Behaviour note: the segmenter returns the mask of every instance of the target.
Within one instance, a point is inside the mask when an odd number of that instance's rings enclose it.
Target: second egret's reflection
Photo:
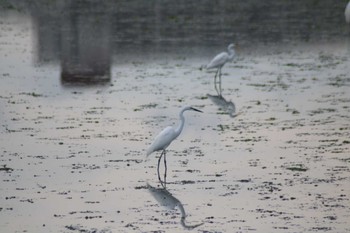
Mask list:
[[[207,94],[207,97],[215,104],[225,112],[231,117],[233,118],[241,114],[240,112],[238,113],[236,113],[236,109],[235,104],[231,101],[226,100],[222,95],[213,95]]]
[[[181,202],[170,193],[167,189],[163,188],[156,188],[148,184],[147,183],[147,187],[149,191],[152,195],[157,201],[160,205],[165,207],[168,209],[173,210],[177,207],[178,207],[181,213],[181,220],[180,222],[182,226],[186,229],[193,229],[200,226],[204,224],[204,223],[197,224],[193,225],[187,225],[185,221],[186,217],[187,217],[185,211],[185,210]]]

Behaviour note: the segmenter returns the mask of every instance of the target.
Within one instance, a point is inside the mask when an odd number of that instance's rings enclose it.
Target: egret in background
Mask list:
[[[347,23],[350,23],[350,1],[349,1],[345,9],[345,14],[344,12],[345,16],[345,19]]]
[[[166,187],[166,183],[167,166],[166,161],[166,149],[171,143],[174,140],[179,136],[184,126],[185,120],[184,116],[184,112],[188,110],[194,110],[192,111],[203,112],[199,110],[190,106],[186,106],[180,111],[179,116],[181,121],[179,125],[175,128],[170,126],[167,127],[156,136],[153,142],[150,146],[147,151],[147,157],[154,152],[158,151],[162,151],[162,152],[158,160],[158,165],[157,170],[158,174],[158,178],[162,185],[164,183]],[[161,159],[164,154],[164,164],[165,168],[164,181],[161,180],[159,172],[159,168]]]
[[[234,44],[230,44],[227,49],[229,51],[220,53],[214,57],[211,61],[206,67],[208,69],[217,69],[214,79],[214,83],[216,91],[221,94],[221,70],[222,68],[227,62],[232,61],[235,55],[235,51],[234,49],[235,45]],[[216,79],[218,75],[219,77],[219,87],[220,93],[217,89],[216,84]]]

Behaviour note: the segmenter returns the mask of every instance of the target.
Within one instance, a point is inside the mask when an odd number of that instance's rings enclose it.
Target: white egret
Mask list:
[[[350,23],[350,1],[349,1],[345,9],[345,14],[344,12],[345,16],[345,19],[347,23]]]
[[[220,53],[214,57],[206,67],[208,69],[217,69],[214,79],[214,83],[216,91],[219,93],[221,93],[221,70],[222,68],[227,62],[232,61],[235,55],[235,51],[234,49],[235,45],[234,44],[230,44],[227,49],[229,51]],[[218,92],[216,85],[216,79],[219,74],[219,85],[220,92]]]
[[[170,126],[167,127],[156,136],[153,142],[147,150],[147,157],[154,152],[158,151],[162,151],[162,152],[158,160],[158,168],[157,166],[158,178],[162,185],[163,183],[160,177],[159,170],[160,161],[163,155],[164,155],[164,164],[165,168],[164,181],[165,186],[166,184],[166,175],[167,171],[166,156],[166,149],[171,143],[174,140],[179,136],[184,126],[185,119],[183,115],[185,111],[190,110],[201,112],[203,112],[197,109],[190,106],[186,106],[180,111],[179,116],[181,121],[179,125],[175,128]]]

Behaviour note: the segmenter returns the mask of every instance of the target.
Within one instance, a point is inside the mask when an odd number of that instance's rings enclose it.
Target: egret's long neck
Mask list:
[[[176,129],[175,128],[176,137],[180,134],[184,126],[185,120],[184,116],[183,115],[183,114],[185,110],[182,110],[179,115],[181,123],[180,121],[180,123]]]
[[[177,205],[180,210],[181,214],[181,218],[185,220],[186,216],[187,218],[185,211],[185,210],[181,202],[179,201],[177,204]]]
[[[200,226],[204,224],[205,223],[201,223],[194,225],[187,225],[185,221],[186,219],[186,214],[183,206],[179,201],[178,206],[181,212],[181,225],[186,229],[190,230]]]
[[[228,49],[229,59],[230,60],[232,60],[235,54],[235,50],[232,48],[230,49]]]

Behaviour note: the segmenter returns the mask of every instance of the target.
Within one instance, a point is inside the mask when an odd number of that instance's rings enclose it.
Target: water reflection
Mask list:
[[[241,47],[255,51],[259,45],[269,43],[293,43],[299,41],[327,41],[347,37],[344,19],[344,2],[340,1],[319,0],[311,1],[297,1],[293,0],[277,1],[269,0],[265,1],[255,0],[250,1],[228,0],[216,1],[204,0],[199,4],[196,0],[178,1],[163,1],[159,0],[151,1],[119,1],[107,0],[103,1],[93,0],[86,1],[78,0],[73,1],[69,0],[34,0],[30,1],[12,0],[8,8],[0,8],[0,12],[15,8],[20,12],[30,11],[37,24],[39,58],[52,57],[64,58],[63,64],[65,68],[62,77],[68,77],[81,69],[78,76],[91,75],[92,71],[86,68],[92,66],[98,76],[104,76],[103,69],[108,76],[106,67],[109,63],[110,53],[125,53],[129,54],[137,52],[153,54],[171,48],[177,51],[181,48],[205,47],[223,45],[233,41],[239,42]],[[81,59],[84,69],[77,65],[70,66],[70,62],[74,64],[77,59]],[[340,29],[339,25],[345,26]]]
[[[226,100],[221,94],[217,95],[213,95],[207,94],[207,97],[223,111],[227,113],[231,117],[233,118],[241,114],[241,112],[236,113],[236,109],[235,104],[231,101]]]
[[[226,113],[231,117],[233,118],[241,114],[241,112],[237,113],[236,111],[236,107],[234,103],[234,102],[226,100],[223,96],[222,93],[222,86],[221,73],[220,69],[222,68],[219,68],[217,72],[218,74],[219,72],[219,80],[217,83],[215,77],[214,83],[214,87],[216,91],[217,95],[215,95],[207,94],[207,96],[213,103],[219,107],[219,109]]]
[[[39,6],[35,4],[31,5],[31,9],[35,25],[37,37],[37,61],[42,64],[59,59],[61,66],[61,81],[63,85],[92,85],[104,83],[108,83],[112,77],[110,73],[111,67],[111,14],[108,12],[106,4],[91,1],[83,3],[79,1],[64,1],[59,4],[55,12],[49,7]]]
[[[346,6],[345,11],[344,15],[345,13],[345,21],[348,23],[350,23],[350,0]]]
[[[91,12],[77,11],[73,11],[76,7],[71,5],[76,5],[76,1],[70,1],[66,8],[71,12],[63,19],[62,26],[65,30],[62,31],[61,64],[62,73],[61,74],[61,79],[63,83],[81,82],[86,83],[98,83],[110,81],[111,51],[110,34],[110,14],[102,14],[95,11]]]
[[[188,225],[185,220],[187,216],[184,208],[182,203],[170,193],[167,189],[163,188],[156,188],[148,184],[147,185],[148,190],[151,194],[157,201],[160,205],[170,210],[174,210],[177,206],[178,207],[181,213],[181,218],[180,222],[182,226],[186,229],[193,229],[200,226],[204,224],[205,223],[201,223],[193,225]]]

